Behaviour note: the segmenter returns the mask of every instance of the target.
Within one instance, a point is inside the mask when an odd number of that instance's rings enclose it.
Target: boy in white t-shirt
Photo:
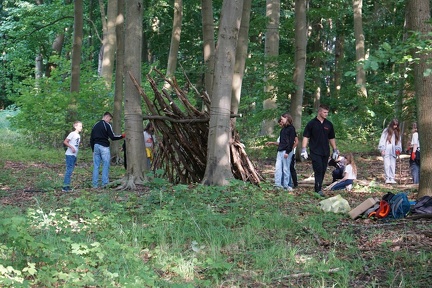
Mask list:
[[[66,161],[66,170],[64,178],[64,184],[63,182],[62,192],[71,192],[70,184],[71,180],[71,176],[74,170],[77,160],[77,156],[79,148],[80,140],[80,133],[83,128],[82,122],[76,120],[73,125],[75,130],[70,133],[66,138],[63,143],[68,147],[65,153]]]

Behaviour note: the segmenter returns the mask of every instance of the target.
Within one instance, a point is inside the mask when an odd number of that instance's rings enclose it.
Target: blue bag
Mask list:
[[[411,206],[406,193],[402,192],[395,194],[389,201],[390,208],[390,212],[389,217],[391,218],[398,219],[406,217],[406,215],[410,212]]]

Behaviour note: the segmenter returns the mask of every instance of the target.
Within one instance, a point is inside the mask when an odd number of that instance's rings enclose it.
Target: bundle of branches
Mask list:
[[[149,72],[147,78],[154,93],[154,101],[150,99],[138,84],[134,78],[130,75],[145,102],[149,115],[143,118],[153,122],[156,131],[160,134],[162,139],[159,139],[153,163],[153,169],[163,171],[162,177],[166,178],[172,183],[196,183],[202,180],[205,172],[207,156],[207,140],[208,142],[210,100],[207,94],[199,93],[189,81],[189,85],[202,100],[207,109],[198,110],[187,98],[186,94],[179,86],[175,79],[169,81],[159,70],[153,70],[165,81],[170,85],[173,93],[169,93],[164,89],[159,90],[155,80]],[[258,185],[263,178],[257,171],[247,155],[237,133],[233,133],[232,142],[230,146],[232,171],[235,178],[250,182]]]

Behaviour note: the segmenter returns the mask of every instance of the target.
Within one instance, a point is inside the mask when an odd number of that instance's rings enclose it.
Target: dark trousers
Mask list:
[[[295,167],[296,159],[296,155],[294,152],[293,154],[290,166],[290,171],[293,184],[293,187],[297,187],[298,186],[298,182],[297,175]]]
[[[328,162],[328,156],[324,156],[311,153],[312,166],[314,173],[315,183],[314,187],[316,193],[322,190],[322,186]]]

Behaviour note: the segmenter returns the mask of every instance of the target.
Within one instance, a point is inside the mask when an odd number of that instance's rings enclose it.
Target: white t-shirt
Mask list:
[[[154,135],[152,135],[146,131],[143,132],[144,136],[145,147],[148,148],[152,148],[154,145]]]
[[[415,144],[417,144],[417,148],[420,148],[419,138],[418,136],[418,132],[414,132],[412,136],[411,143],[412,147]]]
[[[356,175],[354,173],[353,168],[351,164],[348,164],[345,168],[344,173],[348,174],[347,175],[347,179],[352,179],[352,180],[356,179]]]
[[[68,155],[77,156],[79,148],[80,140],[80,134],[75,131],[72,131],[67,137],[68,140],[69,138],[69,144],[73,146],[75,149],[75,153],[68,147],[65,153],[65,155]]]

